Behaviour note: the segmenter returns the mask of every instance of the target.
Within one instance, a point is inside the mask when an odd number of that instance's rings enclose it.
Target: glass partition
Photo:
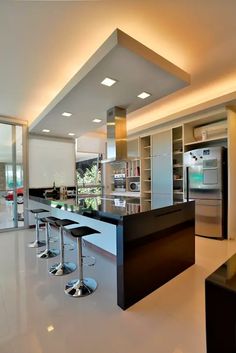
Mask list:
[[[22,145],[23,135],[23,127],[5,123],[0,123],[0,230],[22,227],[24,226],[24,182],[23,173],[23,149]]]

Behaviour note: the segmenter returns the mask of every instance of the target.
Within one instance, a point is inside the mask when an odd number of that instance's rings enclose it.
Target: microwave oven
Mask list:
[[[133,182],[129,182],[129,191],[139,192],[140,190],[140,182],[132,181]]]

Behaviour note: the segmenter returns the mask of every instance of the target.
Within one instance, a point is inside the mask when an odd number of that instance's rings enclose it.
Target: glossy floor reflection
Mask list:
[[[96,267],[85,267],[86,274],[96,279],[99,285],[94,294],[83,298],[72,298],[64,294],[64,286],[66,281],[76,277],[77,272],[61,277],[48,276],[47,268],[59,258],[47,260],[38,259],[35,255],[37,250],[28,248],[26,244],[34,238],[34,232],[30,230],[0,233],[0,353],[64,353],[70,351],[89,353],[93,352],[102,353],[132,353],[205,353],[204,288],[204,278],[236,252],[236,241],[217,241],[196,237],[197,259],[197,264],[126,311],[122,311],[116,304],[116,273],[115,264],[110,260],[96,253]],[[75,251],[66,251],[66,258],[74,261],[76,257]],[[90,249],[85,252],[95,255]]]

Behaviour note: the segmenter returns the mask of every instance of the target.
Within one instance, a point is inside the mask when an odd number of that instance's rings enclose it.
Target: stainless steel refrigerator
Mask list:
[[[195,233],[198,235],[215,238],[225,238],[227,235],[227,150],[223,147],[209,147],[207,148],[195,149],[184,154],[185,176],[185,196],[195,200]]]

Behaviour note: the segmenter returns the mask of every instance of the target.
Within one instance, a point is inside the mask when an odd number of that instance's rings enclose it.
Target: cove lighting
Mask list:
[[[68,133],[69,136],[74,136],[76,134],[74,133]]]
[[[103,85],[110,87],[116,83],[117,81],[108,77],[107,77],[100,83]]]
[[[97,123],[99,123],[103,120],[96,118],[92,120],[94,121],[92,122]]]
[[[62,115],[62,116],[67,117],[73,116],[72,115],[72,113],[67,112],[63,112]]]
[[[42,132],[49,133],[51,131],[48,129],[43,129]]]
[[[146,92],[143,92],[136,97],[138,97],[142,99],[144,99],[152,95]]]

